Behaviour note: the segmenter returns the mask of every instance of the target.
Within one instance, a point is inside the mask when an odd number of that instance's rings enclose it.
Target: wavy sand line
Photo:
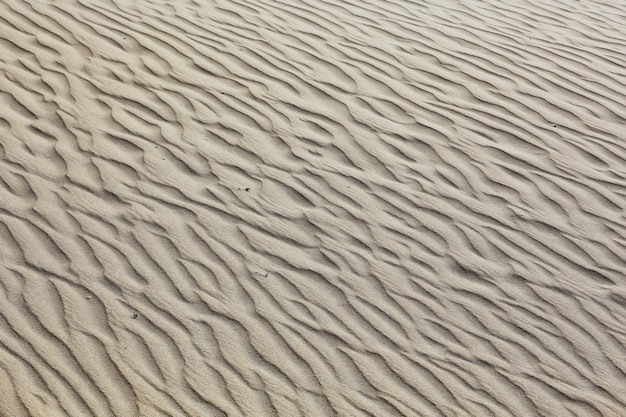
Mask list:
[[[186,2],[74,1],[54,2],[6,0],[0,4],[0,342],[0,416],[501,416],[622,416],[626,414],[626,290],[626,187],[626,150],[623,141],[626,52],[625,7],[618,2],[446,2],[436,5],[418,1]]]

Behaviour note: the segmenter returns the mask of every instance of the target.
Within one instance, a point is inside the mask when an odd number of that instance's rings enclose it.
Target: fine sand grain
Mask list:
[[[626,404],[626,4],[623,0],[256,0],[0,0],[0,417],[373,416],[625,417]]]

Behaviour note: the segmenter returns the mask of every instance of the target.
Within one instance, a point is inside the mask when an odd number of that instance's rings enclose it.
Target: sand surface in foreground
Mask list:
[[[626,417],[626,24],[626,3],[620,0],[438,1],[0,0],[0,417],[373,416]]]

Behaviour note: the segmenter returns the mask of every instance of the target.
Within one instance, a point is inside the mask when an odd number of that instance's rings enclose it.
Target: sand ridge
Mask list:
[[[626,416],[626,147],[624,143],[626,76],[626,6],[620,1],[318,1],[2,0],[0,8],[0,416],[593,416]]]

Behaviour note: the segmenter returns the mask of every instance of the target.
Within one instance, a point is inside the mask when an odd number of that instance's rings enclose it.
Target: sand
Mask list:
[[[155,0],[1,0],[0,13],[0,417],[46,416],[150,417],[217,416],[428,416],[626,416],[626,3],[620,0],[299,1]]]

